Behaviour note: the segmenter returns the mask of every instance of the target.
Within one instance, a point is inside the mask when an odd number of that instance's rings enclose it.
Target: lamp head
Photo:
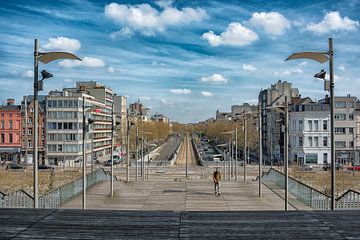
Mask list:
[[[323,68],[322,70],[314,75],[315,78],[324,79],[325,79],[326,73],[326,72]]]
[[[52,74],[48,72],[44,69],[44,70],[41,71],[42,79],[42,80],[47,79],[53,77],[53,75]]]

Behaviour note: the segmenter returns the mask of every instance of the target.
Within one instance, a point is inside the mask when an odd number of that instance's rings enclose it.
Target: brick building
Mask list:
[[[19,162],[21,155],[21,117],[20,106],[15,106],[15,99],[8,99],[6,106],[0,106],[0,160]]]

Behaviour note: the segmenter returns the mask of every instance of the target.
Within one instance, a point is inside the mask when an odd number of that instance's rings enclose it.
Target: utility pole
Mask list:
[[[135,178],[137,182],[138,180],[138,124],[136,127],[136,141],[135,146],[136,144],[135,149],[135,158],[136,172],[136,176]]]
[[[288,99],[286,95],[285,96],[285,120],[284,118],[285,131],[284,138],[285,136],[284,143],[284,152],[285,170],[285,211],[288,211]]]

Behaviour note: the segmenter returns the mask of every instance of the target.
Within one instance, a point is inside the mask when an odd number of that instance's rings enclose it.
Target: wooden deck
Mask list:
[[[55,210],[9,209],[0,209],[0,239],[220,239],[340,239],[360,239],[360,211],[313,212],[309,211],[293,211],[289,212],[273,211],[247,211],[207,212],[201,211],[197,212],[177,211],[140,211],[76,210],[65,209]]]

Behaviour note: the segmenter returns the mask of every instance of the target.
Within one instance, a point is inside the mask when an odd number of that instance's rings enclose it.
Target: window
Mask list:
[[[335,147],[338,148],[345,148],[346,146],[346,142],[344,141],[335,141]]]
[[[49,130],[52,130],[56,129],[56,123],[50,122],[49,122],[47,127],[48,127]]]
[[[3,119],[1,122],[1,129],[5,129],[5,121]]]
[[[59,130],[64,129],[62,127],[62,123],[57,123],[57,129],[61,129]]]
[[[344,101],[336,101],[335,103],[335,107],[338,108],[346,108],[346,102]]]
[[[346,132],[346,128],[335,128],[335,133],[338,134],[345,134]]]
[[[314,130],[317,131],[319,130],[319,125],[318,127],[319,123],[318,125],[318,120],[314,120]]]
[[[32,118],[30,116],[28,119],[28,124],[32,124]]]
[[[9,117],[12,117],[12,113],[9,113]]]
[[[302,147],[303,145],[303,137],[299,136],[299,146]]]
[[[9,143],[13,143],[13,134],[11,132],[9,135]]]
[[[308,120],[308,130],[311,131],[313,130],[312,120]]]
[[[303,129],[303,120],[299,120],[298,125],[299,132],[300,131],[304,130]]]
[[[328,137],[324,136],[323,139],[323,146],[326,147],[328,146]]]
[[[354,115],[353,114],[349,114],[349,120],[354,120]]]
[[[3,132],[1,135],[1,143],[5,143],[5,134]]]
[[[328,163],[328,154],[327,153],[323,153],[323,162],[324,164]]]
[[[63,100],[62,102],[62,100],[58,100],[58,107],[62,107]]]
[[[349,129],[349,133],[354,133],[354,128],[349,128],[348,131]]]
[[[349,141],[349,147],[352,148],[354,147],[354,142],[353,141]]]
[[[312,163],[317,164],[318,162],[318,154],[316,153],[309,153],[305,155],[305,159],[306,163]]]
[[[335,120],[346,120],[346,114],[335,114],[334,118],[335,116]]]
[[[30,112],[34,112],[34,108],[32,108],[34,107],[30,108]]]
[[[26,146],[31,147],[32,147],[32,141],[30,140],[28,140],[28,145]]]
[[[63,106],[65,107],[69,107],[69,101],[68,100],[64,100],[64,102]]]
[[[314,137],[314,146],[317,147],[318,147],[318,137]]]
[[[62,152],[63,150],[63,145],[57,145],[57,150],[58,152]]]
[[[9,122],[9,129],[13,129],[13,121],[11,119]]]
[[[311,147],[313,146],[312,137],[308,137],[308,146]]]
[[[32,129],[28,129],[28,133],[26,134],[31,135],[32,135]]]
[[[48,151],[51,152],[56,152],[56,145],[48,145]]]
[[[323,120],[323,130],[328,130],[328,121],[327,120]]]

